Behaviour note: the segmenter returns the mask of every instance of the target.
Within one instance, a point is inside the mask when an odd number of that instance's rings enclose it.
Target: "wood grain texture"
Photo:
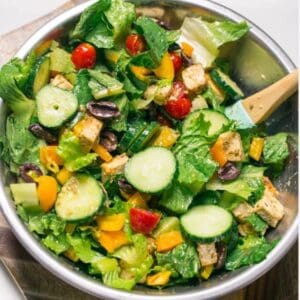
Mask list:
[[[24,291],[29,300],[58,300],[62,299],[73,300],[92,300],[96,299],[68,285],[57,278],[46,270],[34,260],[24,249],[15,238],[10,229],[3,216],[0,211],[0,255],[4,260]],[[222,300],[293,300],[298,298],[298,275],[297,271],[298,261],[298,245],[296,244],[286,256],[270,271],[248,287],[235,292],[221,299]],[[0,37],[0,65],[8,61],[29,36],[40,27],[51,19],[65,10],[70,8],[79,3],[84,2],[84,0],[73,0],[68,2],[51,13],[33,22]]]

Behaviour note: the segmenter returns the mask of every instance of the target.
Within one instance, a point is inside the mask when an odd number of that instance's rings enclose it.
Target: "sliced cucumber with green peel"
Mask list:
[[[39,202],[37,192],[36,184],[34,183],[13,183],[15,184],[10,184],[10,188],[15,202],[17,205],[21,205],[26,208],[31,207],[39,207]]]
[[[119,148],[120,152],[126,152],[129,148],[140,135],[144,130],[146,128],[147,124],[146,122],[134,122],[128,126],[128,130],[126,131],[121,139],[119,144]]]
[[[45,127],[54,128],[60,126],[71,117],[72,117],[77,110],[78,106],[78,100],[72,92],[64,90],[49,84],[42,88],[38,93],[36,97],[37,113],[39,122]]]
[[[72,177],[64,184],[57,198],[55,205],[55,209],[58,216],[63,219],[67,221],[79,221],[87,219],[91,217],[98,211],[101,206],[104,197],[103,192],[96,180],[92,177],[88,175],[81,174]]]
[[[161,147],[150,147],[145,150],[134,155],[127,163],[125,167],[125,176],[128,182],[138,190],[142,192],[149,193],[156,193],[161,191],[167,187],[171,183],[175,173],[176,169],[176,160],[173,153],[169,150],[165,148]]]
[[[230,212],[218,206],[214,205],[200,205],[192,208],[188,212],[181,216],[180,221],[181,225],[183,229],[190,237],[192,239],[198,242],[207,243],[216,242],[221,240],[225,238],[231,231],[233,224],[233,218]]]
[[[244,97],[244,93],[243,92],[238,86],[229,76],[218,69],[213,69],[210,74],[212,78],[221,89],[226,93],[234,100],[236,101]]]
[[[140,151],[144,149],[154,135],[158,132],[160,127],[158,123],[156,122],[150,122],[152,123],[148,124],[139,136],[131,145],[128,150],[128,154],[131,155]]]
[[[198,110],[191,113],[184,121],[182,129],[183,131],[184,132],[190,129],[196,121],[200,116],[200,114],[202,114],[204,119],[206,122],[210,122],[210,126],[208,132],[208,136],[213,136],[218,134],[221,133],[223,127],[229,125],[229,120],[226,116],[219,112],[213,110],[205,109],[201,109],[203,110]]]
[[[28,78],[27,85],[26,84],[28,93],[32,96],[36,96],[36,95],[40,90],[43,87],[49,83],[50,75],[50,58],[46,55],[39,58],[34,66],[31,71]]]

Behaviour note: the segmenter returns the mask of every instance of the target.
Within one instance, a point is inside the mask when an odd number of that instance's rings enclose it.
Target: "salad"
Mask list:
[[[85,10],[72,30],[62,38],[44,42],[28,55],[25,61],[14,58],[0,69],[0,94],[8,110],[5,132],[1,137],[1,157],[17,180],[9,185],[18,215],[46,248],[72,262],[79,269],[100,280],[103,284],[118,289],[131,290],[138,284],[159,288],[207,280],[215,274],[258,263],[263,260],[277,243],[264,237],[267,232],[278,225],[284,216],[284,208],[278,199],[278,192],[270,180],[283,170],[289,151],[286,132],[268,136],[261,125],[242,130],[224,114],[224,107],[244,97],[243,91],[231,77],[230,61],[222,58],[222,46],[243,38],[249,30],[247,22],[213,21],[197,17],[186,17],[180,28],[173,30],[160,20],[137,15],[133,4],[120,0],[100,0]]]

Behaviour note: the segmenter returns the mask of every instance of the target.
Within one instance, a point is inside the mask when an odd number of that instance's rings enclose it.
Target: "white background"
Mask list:
[[[287,52],[294,62],[298,64],[298,37],[299,33],[298,28],[298,0],[224,0],[214,0],[240,13],[259,26],[278,42],[281,47]],[[7,32],[49,12],[67,0],[0,0],[0,34]]]

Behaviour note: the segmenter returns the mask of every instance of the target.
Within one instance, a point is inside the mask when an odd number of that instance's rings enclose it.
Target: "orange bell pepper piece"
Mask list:
[[[173,230],[175,231],[166,232],[161,234],[157,237],[155,241],[157,250],[157,252],[162,252],[167,251],[172,249],[183,242],[183,238],[180,232],[181,231]]]
[[[210,150],[213,160],[217,161],[221,167],[225,165],[228,160],[226,156],[226,154],[223,148],[223,145],[222,141],[218,139]]]
[[[56,200],[57,199],[58,187],[57,183],[54,177],[43,175],[45,176],[40,176],[37,180],[38,183],[37,192],[41,208],[43,209],[43,211],[47,212],[53,207]]]

